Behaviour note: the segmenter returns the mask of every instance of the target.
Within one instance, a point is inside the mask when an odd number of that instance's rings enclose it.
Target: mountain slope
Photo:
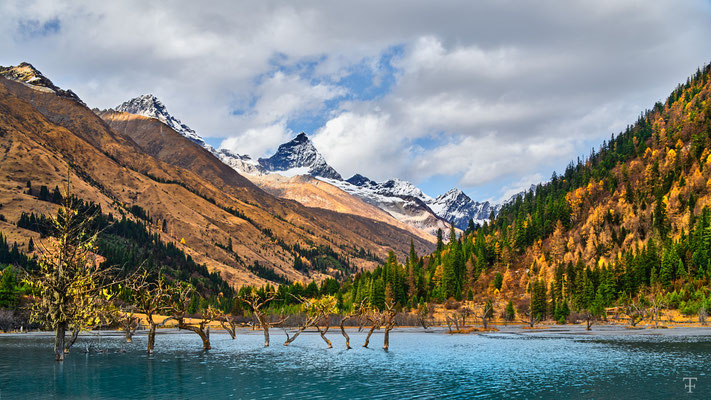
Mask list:
[[[339,180],[343,177],[330,166],[329,166],[324,158],[316,149],[308,138],[306,134],[302,132],[295,138],[289,142],[280,145],[276,153],[272,157],[259,159],[259,163],[268,171],[278,171],[289,176],[298,175],[309,174],[313,176]]]
[[[358,215],[386,223],[407,231],[427,241],[435,243],[435,236],[398,220],[385,211],[362,200],[326,182],[307,175],[300,175],[292,177],[287,177],[277,174],[269,174],[261,176],[252,176],[252,181],[265,190],[275,196],[296,201],[307,206],[320,208],[348,214]]]
[[[199,262],[205,262],[211,270],[217,270],[233,284],[261,282],[248,268],[256,261],[292,279],[306,279],[304,274],[320,272],[293,270],[295,250],[290,246],[329,248],[345,260],[350,259],[354,266],[368,267],[373,261],[357,256],[364,249],[372,254],[384,254],[391,245],[399,252],[405,252],[413,235],[369,219],[350,216],[342,218],[336,213],[310,210],[294,202],[286,202],[269,195],[214,158],[212,154],[155,119],[139,117],[116,122],[153,127],[132,130],[137,136],[144,135],[144,145],[152,147],[156,157],[148,154],[131,138],[114,130],[90,110],[75,101],[16,82],[0,79],[3,95],[0,101],[3,125],[1,126],[5,152],[2,166],[10,183],[4,187],[3,198],[14,199],[28,179],[42,179],[41,183],[51,188],[60,183],[68,168],[73,169],[80,197],[106,205],[105,209],[117,211],[136,205],[142,207],[152,217],[155,230],[169,242],[185,241],[183,248]],[[3,213],[13,220],[33,202],[22,197],[20,201],[3,201]],[[37,169],[41,164],[27,154],[45,154],[46,159],[65,162],[67,167]],[[216,245],[234,242],[234,253]],[[416,246],[424,249],[432,245],[415,238]],[[152,140],[146,132],[155,133],[166,141]],[[177,152],[168,151],[170,143],[176,144]],[[23,148],[28,148],[23,157],[18,155]],[[159,161],[159,156],[176,164]]]
[[[498,212],[499,206],[492,205],[487,201],[480,203],[474,201],[460,190],[455,188],[427,203],[434,213],[448,221],[452,222],[457,228],[464,230],[468,228],[470,222],[481,224],[489,220],[492,212],[496,215]]]
[[[676,309],[687,318],[704,318],[711,305],[711,101],[711,66],[706,66],[672,92],[667,101],[657,103],[624,131],[606,141],[586,159],[571,163],[562,175],[554,174],[549,182],[537,186],[503,205],[497,217],[465,237],[444,246],[428,256],[412,281],[425,281],[413,291],[423,298],[437,300],[470,298],[482,302],[491,300],[502,308],[509,300],[519,305],[518,312],[532,319],[552,319],[564,323],[566,319],[605,318],[605,307],[618,307],[619,311],[638,309],[656,319],[649,307],[651,303],[663,304],[662,308]],[[395,293],[410,290],[392,286]]]
[[[132,99],[123,103],[115,108],[115,111],[139,115],[157,119],[175,131],[203,147],[209,147],[202,138],[193,130],[171,115],[167,110],[164,104],[152,94],[147,94]]]

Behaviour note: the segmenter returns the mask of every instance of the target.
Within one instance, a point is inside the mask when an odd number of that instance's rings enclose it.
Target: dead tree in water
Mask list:
[[[137,274],[135,279],[129,281],[128,286],[131,291],[132,301],[135,307],[136,312],[142,313],[146,315],[146,319],[149,327],[148,338],[147,353],[152,354],[154,350],[155,344],[156,329],[159,324],[154,319],[156,315],[165,311],[168,303],[168,289],[165,284],[163,276],[159,274],[155,281],[150,281],[148,272],[144,269],[141,273]]]
[[[209,333],[209,323],[219,316],[219,311],[209,306],[202,314],[202,317],[198,323],[190,323],[186,322],[186,316],[189,305],[191,301],[194,288],[189,284],[177,280],[170,289],[170,309],[171,315],[170,319],[177,320],[178,328],[191,331],[197,334],[202,340],[204,350],[210,350],[211,348]]]
[[[140,320],[135,314],[135,309],[132,305],[128,307],[125,307],[118,313],[116,318],[118,323],[121,327],[125,334],[125,339],[127,343],[131,343],[134,335],[136,331],[140,325]]]
[[[237,323],[234,318],[230,315],[222,315],[218,320],[218,321],[225,331],[230,335],[233,340],[236,338],[236,327]]]
[[[365,304],[367,299],[365,297],[359,305],[355,306],[352,312],[345,315],[341,318],[340,324],[340,328],[342,335],[346,341],[346,346],[348,350],[353,349],[350,345],[350,338],[345,329],[344,324],[348,319],[354,318],[361,318],[366,309]]]
[[[398,311],[395,304],[386,302],[386,310],[383,314],[382,320],[384,325],[384,342],[383,349],[388,351],[389,347],[389,335],[395,324],[395,318],[398,313]]]
[[[447,313],[445,313],[445,317],[448,328],[450,334],[453,333],[460,331],[460,328],[458,319],[456,315],[454,314],[451,315]],[[455,326],[455,330],[451,329],[453,324]]]
[[[487,300],[483,306],[481,311],[472,313],[478,318],[481,319],[484,330],[488,329],[488,324],[490,320],[494,317],[494,309],[493,304],[491,300]]]
[[[284,345],[287,346],[291,343],[306,329],[311,326],[315,327],[330,349],[333,343],[325,336],[330,327],[330,315],[336,312],[337,299],[333,296],[329,295],[316,299],[297,298],[301,301],[301,306],[306,315],[306,320],[291,338],[286,331],[287,339]],[[321,328],[321,322],[325,328]]]
[[[264,334],[264,347],[268,347],[270,344],[269,327],[280,325],[289,317],[285,317],[279,321],[273,322],[269,322],[263,308],[271,302],[276,296],[276,292],[273,290],[266,291],[264,295],[260,295],[256,290],[253,289],[246,294],[239,296],[239,300],[250,307],[254,317],[257,319],[257,323],[262,327]]]
[[[366,337],[363,347],[368,348],[371,336],[375,330],[380,328],[383,323],[382,319],[383,317],[381,313],[377,310],[371,307],[366,310],[363,315],[363,322],[369,322],[371,326]]]

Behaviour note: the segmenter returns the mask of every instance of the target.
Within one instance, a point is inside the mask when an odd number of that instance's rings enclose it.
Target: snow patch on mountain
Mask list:
[[[497,214],[500,206],[491,204],[487,201],[483,202],[475,202],[458,188],[454,188],[449,191],[439,196],[427,204],[436,214],[452,223],[458,228],[463,230],[467,229],[470,219],[475,223],[482,224],[489,220],[491,213]]]
[[[4,67],[0,66],[0,76],[21,83],[26,86],[39,91],[50,93],[55,93],[56,95],[70,99],[86,107],[86,104],[71,90],[65,90],[60,88],[53,84],[51,80],[45,76],[31,64],[23,62],[16,66]]]
[[[327,163],[325,159],[316,149],[306,134],[302,132],[297,137],[290,141],[279,146],[278,150],[272,157],[259,159],[259,164],[269,171],[281,173],[295,169],[306,168],[306,172],[312,176],[338,180],[342,180],[341,175]]]
[[[238,154],[228,149],[216,149],[205,142],[205,140],[188,126],[169,113],[166,107],[158,98],[151,94],[147,94],[132,99],[123,103],[114,109],[116,111],[145,116],[156,119],[165,124],[178,133],[207,150],[224,163],[240,173],[252,175],[262,175],[266,173],[263,167],[256,161],[252,159],[247,155]]]
[[[240,173],[251,175],[263,175],[267,173],[264,169],[258,162],[247,155],[241,155],[223,148],[212,152],[216,156],[224,163]]]
[[[158,98],[151,94],[145,94],[125,102],[115,108],[116,111],[146,116],[157,119],[170,127],[177,132],[196,143],[214,153],[214,149],[204,141],[205,140],[192,129],[170,114],[164,104]]]

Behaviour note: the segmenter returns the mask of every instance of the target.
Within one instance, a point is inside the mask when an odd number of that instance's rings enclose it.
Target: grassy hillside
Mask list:
[[[129,136],[115,131],[93,112],[73,99],[34,89],[21,83],[0,78],[0,177],[0,200],[1,208],[0,230],[11,243],[18,242],[20,252],[26,252],[30,238],[38,239],[36,233],[16,225],[23,212],[44,215],[55,214],[57,206],[27,191],[26,182],[31,181],[34,188],[61,186],[69,171],[78,197],[96,204],[106,213],[117,215],[126,214],[130,220],[141,220],[130,212],[137,206],[152,218],[142,222],[165,243],[172,243],[198,264],[204,264],[210,272],[218,272],[230,285],[262,284],[269,280],[321,279],[326,276],[338,276],[375,265],[372,254],[383,254],[392,249],[404,254],[413,235],[396,227],[366,218],[304,207],[295,202],[278,199],[266,193],[208,154],[180,153],[181,146],[172,152],[173,158],[148,153]],[[415,237],[415,243],[422,249],[431,248],[428,242]]]

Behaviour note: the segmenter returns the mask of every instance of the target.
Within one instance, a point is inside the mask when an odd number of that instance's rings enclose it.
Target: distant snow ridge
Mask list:
[[[307,173],[315,177],[320,177],[338,180],[342,180],[341,175],[327,163],[323,156],[318,152],[309,139],[306,134],[302,132],[297,137],[290,141],[279,146],[278,151],[271,157],[258,159],[259,163],[265,170],[279,172],[286,175],[306,174]]]
[[[487,201],[483,202],[478,202],[474,201],[460,190],[455,188],[439,196],[428,204],[433,211],[439,216],[451,222],[458,228],[463,230],[467,228],[470,220],[476,223],[483,224],[483,222],[488,221],[492,212],[497,215],[500,206],[491,204]]]
[[[266,171],[257,161],[253,160],[247,155],[242,155],[235,153],[228,149],[216,149],[206,143],[202,137],[198,135],[195,131],[170,114],[165,106],[158,98],[151,94],[147,94],[132,99],[123,103],[114,109],[115,111],[124,112],[154,118],[162,122],[180,134],[209,151],[224,163],[239,172],[254,175],[264,175]]]
[[[215,150],[202,139],[195,131],[170,114],[164,104],[152,94],[145,94],[125,102],[114,109],[117,111],[146,116],[157,119],[167,125],[174,130],[189,139],[212,152]]]
[[[223,148],[212,152],[224,163],[234,169],[238,172],[253,175],[262,175],[266,173],[266,170],[256,161],[247,155],[241,155],[233,152]]]

